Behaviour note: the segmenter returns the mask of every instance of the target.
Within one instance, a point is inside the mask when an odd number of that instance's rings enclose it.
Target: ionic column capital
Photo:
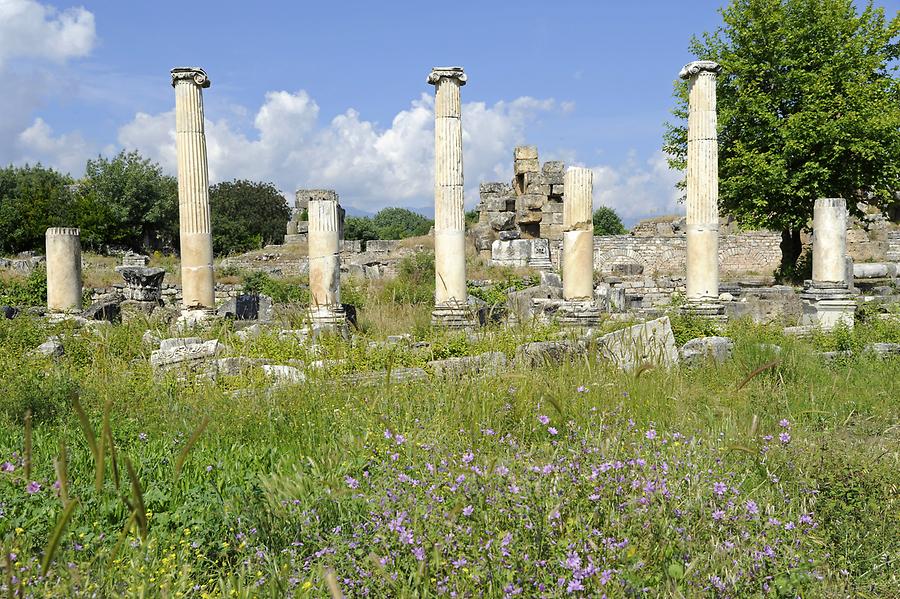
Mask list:
[[[689,63],[683,67],[679,73],[679,77],[682,79],[689,79],[700,74],[700,73],[707,72],[716,75],[720,73],[722,69],[721,65],[713,61],[705,60],[697,60]]]
[[[206,72],[202,69],[198,67],[176,67],[171,70],[172,86],[175,87],[176,83],[180,81],[191,81],[201,88],[208,88],[211,84],[210,80]]]
[[[462,67],[454,66],[449,67],[433,67],[431,72],[427,78],[427,84],[437,85],[441,79],[456,79],[460,86],[466,85],[467,77]]]

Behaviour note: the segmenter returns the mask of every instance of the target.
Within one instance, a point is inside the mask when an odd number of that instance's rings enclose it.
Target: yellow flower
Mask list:
[[[312,587],[312,583],[310,581],[306,581],[302,586],[303,591],[304,590],[307,590],[311,588]]]
[[[20,527],[16,527],[15,532],[17,534],[22,534],[24,531],[24,529]]]

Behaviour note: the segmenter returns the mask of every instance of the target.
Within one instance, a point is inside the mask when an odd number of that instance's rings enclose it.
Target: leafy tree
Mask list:
[[[87,162],[84,177],[78,186],[77,201],[78,218],[83,242],[95,248],[105,245],[122,246],[138,252],[176,244],[178,232],[178,207],[177,182],[174,177],[164,175],[159,164],[143,158],[136,151],[122,152],[110,160],[102,156]]]
[[[886,208],[900,186],[900,89],[896,75],[899,52],[900,15],[886,21],[883,9],[873,7],[871,0],[858,13],[853,0],[734,0],[722,10],[723,24],[714,31],[691,39],[689,48],[697,57],[716,61],[724,67],[718,81],[720,209],[736,216],[743,226],[766,227],[782,231],[783,268],[792,268],[800,252],[800,231],[808,226],[815,197],[845,197],[853,211],[860,199]],[[684,170],[686,153],[686,126],[667,124],[664,149],[671,155],[670,166]],[[678,104],[672,113],[681,120],[687,118],[687,84],[679,81],[674,89]]]
[[[373,223],[371,218],[365,217],[351,217],[346,218],[344,222],[344,238],[348,240],[359,240],[364,241],[378,239],[378,233]]]
[[[392,207],[383,209],[373,217],[372,222],[380,239],[400,239],[427,234],[434,222],[406,208]]]
[[[618,214],[610,207],[603,206],[593,212],[592,216],[593,226],[593,235],[619,235],[627,232]]]
[[[0,252],[14,253],[26,250],[40,250],[44,247],[46,228],[53,226],[72,226],[76,225],[71,190],[72,178],[39,164],[34,166],[0,168]]]
[[[216,254],[224,254],[232,252],[242,252],[281,240],[285,233],[285,226],[290,216],[290,210],[284,197],[273,184],[243,180],[235,180],[217,184],[210,188],[210,204],[212,223],[213,249]]]

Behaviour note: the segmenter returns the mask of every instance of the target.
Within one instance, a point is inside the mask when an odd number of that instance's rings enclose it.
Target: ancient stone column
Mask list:
[[[181,260],[181,278],[183,297],[183,309],[188,310],[211,310],[215,308],[212,241],[210,220],[208,172],[202,89],[210,86],[209,78],[202,69],[194,67],[179,67],[170,71],[176,99],[176,134]]]
[[[847,209],[845,200],[840,198],[820,198],[815,200],[813,223],[813,265],[812,280],[805,282],[801,300],[801,325],[813,325],[828,330],[841,323],[849,327],[853,327],[856,302],[848,280],[846,250]]]
[[[466,84],[467,77],[461,67],[434,67],[426,80],[435,87],[435,223],[434,227],[436,284],[435,289],[435,308],[433,319],[435,324],[453,326],[465,326],[467,306],[462,142],[460,87]]]
[[[55,227],[47,229],[45,237],[46,245],[47,305],[49,312],[80,312],[82,308],[82,266],[80,236],[80,229],[74,228]]]
[[[687,217],[687,270],[686,293],[688,301],[698,313],[719,314],[722,308],[717,304],[719,292],[718,237],[718,158],[716,102],[716,76],[721,70],[720,64],[710,61],[694,61],[685,66],[678,75],[683,79],[687,79],[689,87],[689,109],[687,139],[686,205]]]
[[[565,193],[563,207],[563,297],[567,300],[593,300],[593,252],[592,191],[593,179],[591,170],[583,167],[569,167],[564,176]]]
[[[820,198],[815,200],[813,226],[813,250],[812,258],[813,262],[812,277],[813,283],[822,282],[833,282],[846,283],[847,279],[846,264],[846,242],[847,214],[846,201],[841,198]]]
[[[323,190],[310,198],[308,206],[309,222],[308,240],[309,256],[310,317],[314,324],[342,326],[346,324],[346,318],[340,302],[340,248],[342,232],[343,210],[340,206],[337,192]]]

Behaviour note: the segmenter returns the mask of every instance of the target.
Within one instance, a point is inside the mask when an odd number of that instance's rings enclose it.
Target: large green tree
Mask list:
[[[900,188],[900,85],[896,76],[899,45],[900,15],[887,20],[883,10],[869,2],[858,11],[853,0],[734,0],[721,11],[723,22],[716,30],[691,39],[690,50],[700,59],[714,60],[723,66],[717,89],[719,149],[720,211],[735,215],[743,226],[764,227],[782,231],[783,266],[792,267],[800,253],[800,231],[808,226],[816,197],[844,197],[853,211],[860,200],[885,207],[896,201],[894,193]],[[670,165],[681,170],[685,167],[686,147],[687,87],[683,81],[676,84],[677,105],[673,112],[682,122],[667,125],[664,148],[671,156]]]
[[[607,235],[621,235],[627,232],[618,214],[611,208],[606,206],[602,206],[593,212],[592,218],[593,228],[593,234],[598,236]]]
[[[103,245],[113,245],[141,251],[177,245],[178,211],[177,182],[173,177],[164,175],[160,166],[134,151],[123,151],[111,159],[100,157],[87,161],[84,177],[78,185],[78,220],[83,242],[89,247],[98,248]]]
[[[434,222],[421,215],[405,208],[389,207],[381,210],[371,219],[380,239],[401,239],[409,237],[419,236],[427,234]]]
[[[270,183],[257,182],[245,180],[235,180],[217,184],[210,188],[210,204],[212,223],[213,246],[215,254],[223,254],[245,251],[283,240],[286,224],[290,216],[290,211],[283,195]]]
[[[14,253],[26,250],[43,251],[46,228],[54,226],[73,226],[77,224],[72,199],[71,180],[69,176],[39,165],[32,166],[0,168],[0,250],[4,253]]]

